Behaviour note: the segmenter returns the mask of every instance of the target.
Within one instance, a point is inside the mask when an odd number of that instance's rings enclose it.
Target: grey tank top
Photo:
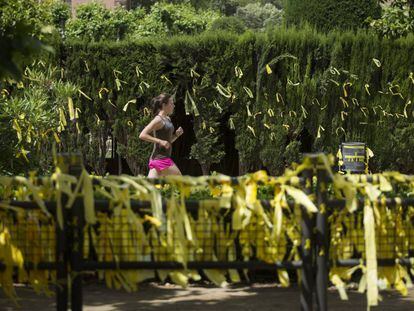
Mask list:
[[[172,142],[173,135],[174,131],[174,127],[170,119],[165,117],[160,116],[158,115],[157,117],[161,118],[163,123],[163,127],[153,133],[154,137],[158,138],[159,139],[167,141],[171,144]],[[151,155],[151,159],[160,159],[168,157],[171,157],[172,147],[168,149],[167,149],[163,147],[158,144],[154,144],[154,146],[153,151]]]

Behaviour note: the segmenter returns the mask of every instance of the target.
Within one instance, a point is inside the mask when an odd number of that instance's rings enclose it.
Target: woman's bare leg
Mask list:
[[[148,176],[148,178],[158,178],[159,176],[159,175],[156,169],[152,168],[154,169],[150,169]]]
[[[159,172],[161,176],[174,175],[182,175],[181,172],[178,167],[174,164],[174,165]]]

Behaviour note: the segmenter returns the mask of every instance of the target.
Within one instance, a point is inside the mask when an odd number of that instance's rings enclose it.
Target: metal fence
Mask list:
[[[54,221],[46,218],[38,220],[41,226],[34,222],[30,211],[39,210],[35,203],[13,201],[11,205],[24,207],[27,212],[22,216],[15,215],[6,225],[11,229],[10,233],[20,246],[25,259],[26,270],[56,271],[56,302],[57,310],[68,310],[69,301],[72,310],[82,310],[83,300],[82,280],[84,271],[109,270],[137,270],[142,269],[167,270],[184,269],[183,264],[172,260],[159,248],[154,251],[136,248],[132,254],[125,250],[122,258],[131,258],[120,261],[99,250],[93,249],[84,244],[93,234],[99,236],[105,230],[111,230],[110,235],[117,235],[117,239],[123,239],[123,232],[117,232],[114,226],[106,228],[101,222],[86,229],[82,199],[77,199],[71,209],[64,209],[64,224],[62,229],[57,225],[56,214],[56,202],[47,202],[47,208],[54,217]],[[309,155],[313,160],[314,166],[303,171],[300,181],[303,191],[314,198],[318,209],[317,214],[309,214],[305,208],[301,208],[301,213],[297,219],[300,232],[299,260],[290,259],[287,252],[281,261],[270,263],[259,260],[253,255],[248,262],[243,259],[241,245],[236,245],[236,258],[230,261],[221,251],[226,248],[222,245],[225,241],[208,237],[201,224],[194,234],[199,234],[201,245],[206,250],[186,264],[187,269],[296,269],[301,271],[300,286],[300,300],[301,310],[328,310],[327,299],[328,278],[330,266],[347,267],[358,265],[363,257],[364,247],[364,237],[361,232],[362,218],[356,213],[352,220],[341,221],[344,231],[349,230],[353,239],[349,248],[339,246],[344,250],[339,256],[330,249],[332,235],[337,228],[329,219],[334,216],[334,212],[344,208],[345,201],[331,197],[328,187],[331,181],[325,168],[319,165],[317,155]],[[406,237],[399,237],[391,221],[383,229],[388,230],[387,240],[381,239],[381,230],[379,231],[378,266],[393,266],[397,258],[402,265],[410,265],[409,257],[414,256],[414,233],[410,228]],[[105,200],[95,200],[95,207],[100,219],[111,216],[109,202]],[[198,218],[199,201],[186,201],[186,209],[193,219]],[[392,253],[388,250],[381,254],[390,244],[395,245],[398,239],[403,239],[406,249],[400,250],[400,254]],[[131,209],[138,214],[149,208],[149,202],[131,201]],[[398,200],[398,206],[414,205],[414,198],[406,198]],[[39,240],[31,240],[31,231],[43,230]],[[264,241],[258,237],[253,252],[263,248]],[[222,226],[229,226],[232,220],[224,215]],[[76,175],[81,169],[73,164],[69,170]],[[396,206],[396,198],[386,200],[387,206]],[[293,247],[293,241],[287,240],[287,251]],[[262,201],[264,208],[271,208],[270,202]],[[122,243],[138,243],[140,236],[135,239]],[[219,260],[214,260],[209,250],[213,250]],[[0,269],[5,269],[5,264],[0,262]],[[121,217],[120,223],[128,221]],[[363,201],[359,199],[359,205],[364,205]],[[402,258],[401,253],[409,256]],[[163,210],[167,209],[164,201]],[[16,217],[23,217],[19,222]],[[395,234],[389,234],[393,229]]]

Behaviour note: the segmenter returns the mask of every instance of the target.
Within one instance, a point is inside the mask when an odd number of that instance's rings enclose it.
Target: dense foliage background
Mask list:
[[[33,168],[45,173],[52,168],[51,156],[54,146],[57,151],[80,150],[89,168],[100,175],[107,171],[145,174],[151,146],[138,140],[138,134],[151,118],[149,102],[152,97],[164,91],[175,95],[177,109],[172,121],[185,129],[185,136],[175,143],[173,158],[186,174],[206,174],[214,170],[233,175],[264,168],[272,174],[279,174],[290,162],[298,160],[302,152],[335,152],[342,141],[364,141],[374,151],[373,170],[395,169],[410,173],[414,172],[411,155],[414,150],[413,99],[414,89],[414,37],[412,33],[412,1],[399,0],[381,7],[377,1],[345,1],[356,10],[340,5],[343,1],[146,1],[130,1],[131,11],[121,7],[111,11],[96,3],[78,6],[76,17],[72,17],[68,6],[61,1],[28,2],[29,6],[17,1],[0,0],[6,4],[5,16],[10,18],[16,9],[28,28],[20,33],[53,48],[55,52],[31,64],[32,56],[23,61],[10,57],[0,68],[3,75],[0,105],[0,122],[1,142],[0,169],[2,173],[24,173]],[[23,73],[23,79],[9,80],[11,64],[14,71]],[[4,24],[1,29],[3,36],[17,36]],[[54,25],[46,34],[42,29],[46,25]],[[26,49],[17,47],[12,53],[22,53]]]

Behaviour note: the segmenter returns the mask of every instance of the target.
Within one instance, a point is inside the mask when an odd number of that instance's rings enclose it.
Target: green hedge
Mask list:
[[[145,108],[152,97],[164,90],[176,94],[176,113],[173,119],[174,123],[184,128],[186,135],[175,144],[173,156],[185,173],[196,174],[210,170],[217,170],[229,174],[238,174],[266,167],[272,174],[277,174],[291,161],[297,160],[300,152],[320,151],[336,153],[339,143],[346,141],[365,141],[375,153],[373,170],[395,169],[413,173],[414,132],[413,111],[414,78],[412,73],[414,66],[414,37],[396,40],[380,39],[373,34],[340,32],[321,34],[309,29],[278,29],[268,34],[246,33],[240,36],[227,33],[208,33],[193,37],[175,37],[168,40],[154,39],[134,42],[96,43],[73,42],[66,44],[63,51],[64,65],[68,79],[75,81],[92,100],[82,97],[82,120],[86,131],[94,126],[97,116],[111,127],[120,147],[118,151],[126,159],[133,173],[145,173],[150,147],[136,138],[143,125],[150,117]],[[215,89],[218,83],[223,86],[226,97]],[[244,74],[236,76],[235,66]],[[101,99],[98,94],[103,87],[110,91],[101,91]],[[268,75],[266,65],[273,71]],[[252,99],[245,88],[251,91]],[[123,109],[130,100],[127,110]]]

